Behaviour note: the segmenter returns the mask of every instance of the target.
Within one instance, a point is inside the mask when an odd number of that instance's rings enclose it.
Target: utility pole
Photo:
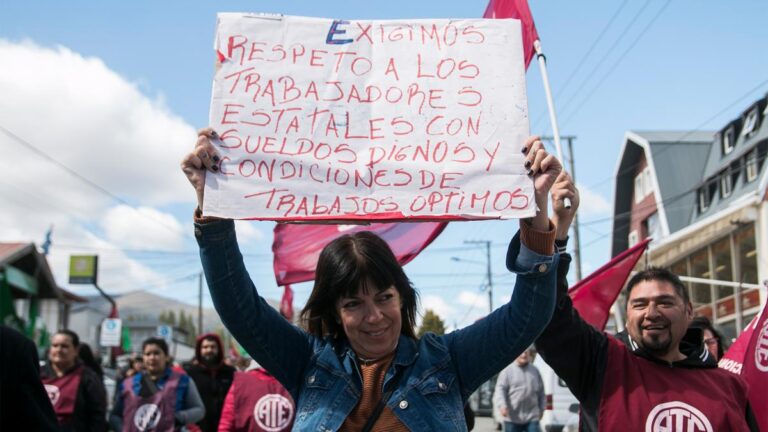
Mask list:
[[[198,276],[198,335],[203,334],[203,315],[202,304],[203,282],[203,274],[201,271]]]
[[[576,272],[576,282],[580,281],[582,278],[581,266],[580,247],[579,220],[578,212],[575,212],[572,228],[574,240],[573,251],[574,265]],[[573,180],[574,184],[576,184],[575,161],[573,150],[573,140],[577,137],[569,135],[570,136],[562,136],[559,138],[567,140],[569,154],[570,158],[568,162],[570,174]],[[542,140],[552,141],[554,137],[541,137]]]
[[[486,248],[486,263],[488,286],[489,308],[489,313],[493,312],[493,286],[491,266],[491,241],[477,241],[465,240],[464,243],[467,244],[484,244]]]

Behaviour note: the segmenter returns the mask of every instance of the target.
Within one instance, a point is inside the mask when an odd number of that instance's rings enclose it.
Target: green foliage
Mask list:
[[[442,319],[430,309],[427,309],[424,315],[422,320],[422,324],[418,330],[417,335],[418,337],[422,337],[425,333],[430,332],[434,333],[437,335],[445,335],[445,325]]]

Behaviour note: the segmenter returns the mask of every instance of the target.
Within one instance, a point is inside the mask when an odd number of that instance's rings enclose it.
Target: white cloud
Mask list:
[[[138,201],[150,205],[194,201],[194,195],[178,166],[184,153],[193,146],[195,129],[173,114],[158,100],[151,100],[141,94],[135,86],[112,71],[98,58],[86,58],[63,47],[53,49],[40,47],[30,42],[16,44],[0,40],[0,57],[14,60],[5,62],[0,70],[0,125],[55,160],[126,201]],[[4,168],[6,178],[21,179],[19,186],[29,190],[44,185],[57,196],[57,203],[69,208],[75,207],[87,211],[103,206],[107,196],[87,186],[59,167],[0,132],[0,144],[13,155],[13,164]]]
[[[611,203],[602,196],[583,185],[579,184],[578,186],[580,199],[581,200],[578,211],[582,216],[591,216],[606,215],[611,213],[612,209]]]
[[[458,301],[459,303],[468,306],[473,306],[477,307],[481,306],[483,301],[487,301],[487,294],[477,292],[467,291],[463,291],[459,294]]]
[[[235,222],[237,237],[239,243],[244,244],[249,242],[262,240],[264,237],[264,233],[260,230],[256,228],[255,223],[251,221],[237,220]]]
[[[420,310],[423,314],[427,309],[431,310],[441,318],[447,326],[453,322],[449,322],[449,318],[454,316],[455,312],[455,308],[448,304],[442,297],[434,295],[427,295],[420,298],[421,306]],[[422,316],[418,316],[419,326],[420,324]]]
[[[185,152],[194,145],[195,129],[165,108],[160,95],[150,99],[139,91],[136,84],[129,82],[108,68],[100,59],[84,57],[64,47],[48,48],[29,42],[15,43],[0,39],[0,58],[10,59],[0,69],[0,126],[20,139],[12,137],[0,130],[0,148],[5,156],[0,159],[3,172],[0,182],[0,241],[42,242],[47,227],[54,225],[53,247],[49,259],[57,281],[66,287],[69,254],[99,254],[100,285],[113,292],[141,288],[147,284],[160,285],[170,276],[162,275],[151,268],[155,263],[121,252],[119,248],[178,249],[187,233],[175,218],[157,208],[183,203],[193,207],[195,196],[178,166]],[[117,204],[113,196],[99,191],[63,168],[60,164],[131,205]],[[92,287],[71,287],[80,293],[91,292]]]
[[[123,248],[174,250],[181,248],[186,232],[179,221],[173,216],[148,207],[135,208],[124,205],[119,205],[107,210],[101,222],[103,229],[108,240]]]

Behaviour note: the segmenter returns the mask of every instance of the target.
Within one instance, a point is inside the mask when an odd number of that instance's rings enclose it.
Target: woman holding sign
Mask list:
[[[518,275],[511,300],[485,318],[465,328],[440,337],[430,333],[419,339],[415,334],[417,294],[386,242],[374,234],[365,232],[338,237],[324,248],[317,263],[315,285],[301,315],[305,329],[293,326],[259,296],[247,272],[237,244],[233,220],[206,218],[201,213],[206,175],[218,175],[220,157],[211,141],[217,137],[214,131],[207,129],[200,131],[196,147],[180,165],[197,192],[199,206],[195,215],[195,232],[213,302],[225,325],[252,357],[277,378],[297,401],[294,430],[308,431],[413,430],[467,430],[462,407],[472,392],[511,362],[532,343],[549,320],[553,311],[557,257],[554,253],[554,229],[547,217],[548,193],[562,168],[559,161],[547,153],[539,140],[531,137],[523,147],[525,166],[534,181],[536,202],[540,210],[535,217],[520,221],[520,233],[513,238],[506,265]]]

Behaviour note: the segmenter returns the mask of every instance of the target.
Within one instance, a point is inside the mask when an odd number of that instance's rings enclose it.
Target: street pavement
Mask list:
[[[479,417],[479,416],[475,418],[475,427],[472,432],[495,432],[496,430],[492,417]]]

